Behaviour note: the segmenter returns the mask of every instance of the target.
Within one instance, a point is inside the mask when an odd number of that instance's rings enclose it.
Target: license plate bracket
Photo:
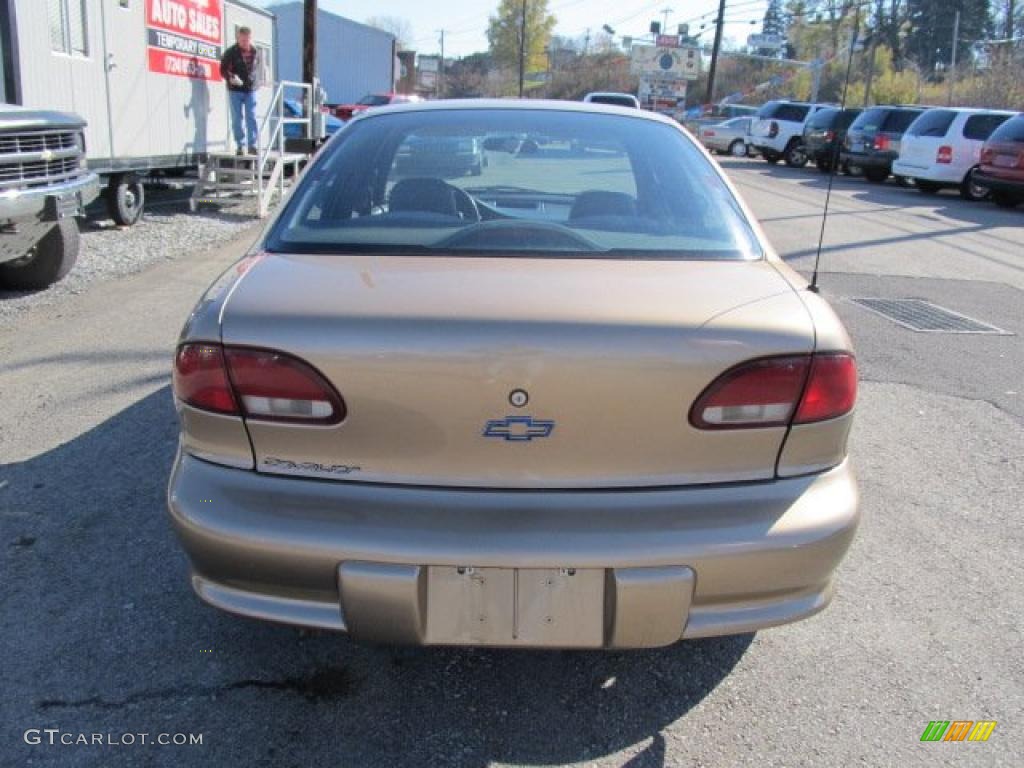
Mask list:
[[[469,566],[432,566],[428,569],[425,641],[430,644],[455,645],[479,645],[581,648],[599,648],[604,644],[605,622],[605,573],[603,569],[552,568],[543,569],[476,568]]]

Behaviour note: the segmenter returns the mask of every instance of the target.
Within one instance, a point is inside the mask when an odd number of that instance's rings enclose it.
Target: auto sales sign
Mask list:
[[[220,80],[219,61],[221,56],[223,16],[222,0],[146,0],[146,21],[148,41],[148,64],[150,72],[208,80]]]

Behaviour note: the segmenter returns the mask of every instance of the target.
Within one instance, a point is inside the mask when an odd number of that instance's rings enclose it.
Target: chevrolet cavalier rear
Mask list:
[[[685,638],[746,632],[807,617],[826,606],[858,520],[857,492],[845,450],[857,391],[850,340],[827,304],[777,258],[723,174],[681,127],[657,116],[568,103],[440,102],[368,114],[344,128],[315,159],[253,252],[211,286],[183,329],[174,365],[174,390],[182,437],[169,488],[170,516],[191,562],[193,587],[204,601],[236,614],[297,625],[342,630],[359,639],[393,643],[605,648],[661,646]],[[456,176],[397,162],[409,149],[478,141],[505,131],[547,139],[527,152],[488,152],[479,176]]]

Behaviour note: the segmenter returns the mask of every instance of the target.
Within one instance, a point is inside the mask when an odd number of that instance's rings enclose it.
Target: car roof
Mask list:
[[[675,120],[657,113],[641,110],[625,111],[620,107],[591,102],[558,100],[524,99],[493,99],[456,99],[425,101],[414,103],[396,104],[369,111],[357,118],[361,121],[407,112],[450,111],[480,111],[513,110],[553,112],[575,112],[611,115],[626,119],[639,119],[662,123],[678,127],[679,125]]]

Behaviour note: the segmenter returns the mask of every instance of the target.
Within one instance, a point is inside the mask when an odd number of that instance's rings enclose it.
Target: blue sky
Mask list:
[[[488,18],[498,6],[498,0],[388,0],[319,0],[321,8],[361,22],[374,15],[389,15],[407,19],[413,27],[415,50],[424,53],[438,52],[437,29],[446,28],[446,55],[459,56],[486,49],[487,43],[485,34]],[[697,31],[699,24],[713,19],[718,7],[718,0],[658,0],[549,0],[549,8],[558,20],[556,34],[574,37],[585,35],[588,27],[596,34],[605,23],[611,25],[619,35],[638,36],[646,32],[651,19],[665,20],[661,9],[670,8],[669,26],[673,31],[679,22],[691,22],[691,34]],[[725,35],[743,43],[748,33],[760,31],[760,20],[763,16],[766,0],[728,0]],[[256,0],[263,6],[273,5],[276,0]],[[702,38],[710,38],[712,33],[708,31]],[[757,25],[750,25],[749,20],[757,20]]]

